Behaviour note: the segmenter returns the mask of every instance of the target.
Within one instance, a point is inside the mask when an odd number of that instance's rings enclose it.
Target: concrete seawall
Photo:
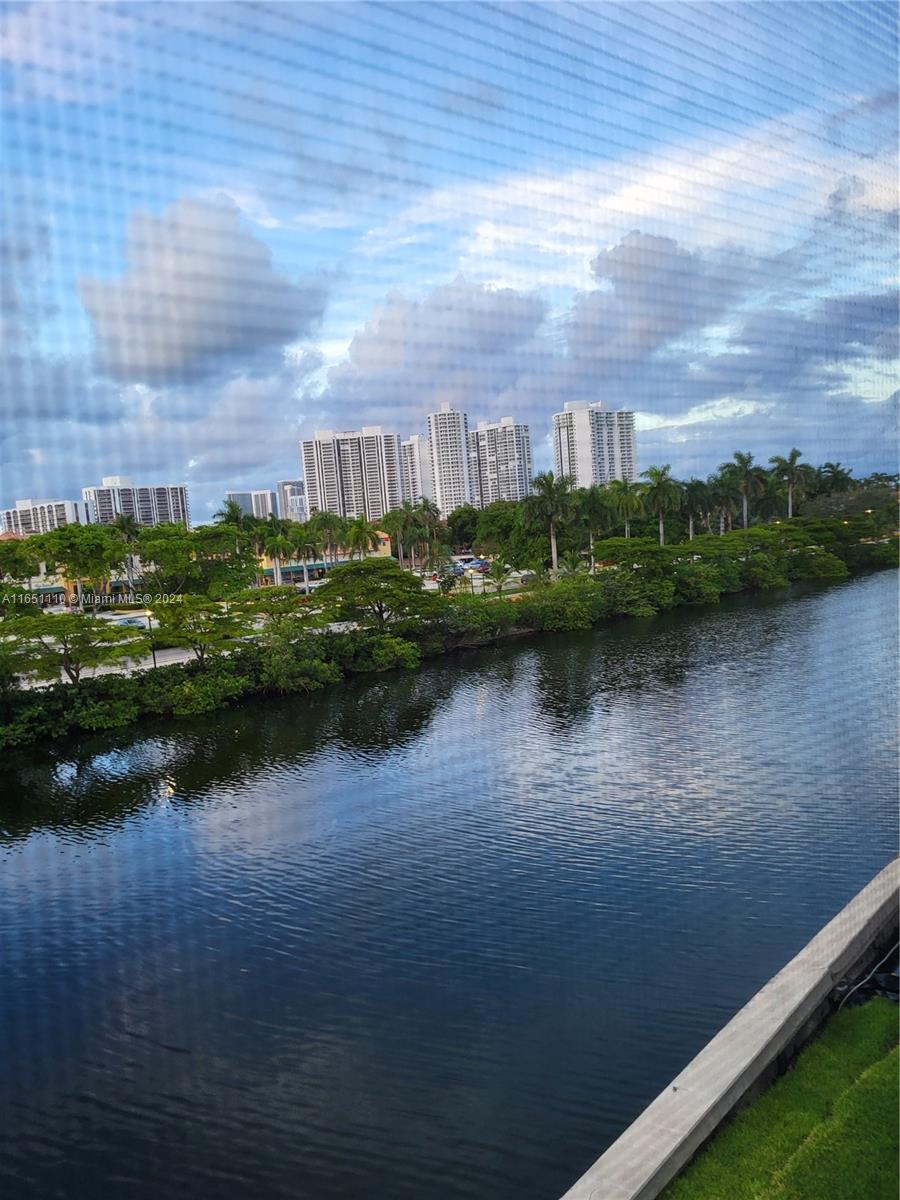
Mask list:
[[[872,959],[872,952],[894,938],[897,926],[900,858],[888,865],[774,977],[733,1018],[566,1193],[562,1200],[654,1200],[718,1127],[741,1103],[765,1085],[831,1012],[833,991],[844,978],[860,976]]]

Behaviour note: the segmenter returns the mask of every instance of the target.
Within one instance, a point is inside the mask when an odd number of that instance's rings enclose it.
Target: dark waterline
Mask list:
[[[798,598],[737,599],[717,608],[492,649],[333,689],[312,701],[265,702],[209,718],[57,749],[51,762],[1,773],[0,1195],[49,1198],[431,1198],[554,1200],[747,998],[895,853],[897,711],[894,691],[896,574],[887,572]]]

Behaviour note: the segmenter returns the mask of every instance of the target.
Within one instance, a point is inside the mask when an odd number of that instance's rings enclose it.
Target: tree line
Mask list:
[[[440,570],[453,550],[472,550],[503,560],[503,565],[533,571],[571,569],[594,563],[593,544],[599,537],[656,535],[658,542],[692,540],[698,531],[725,533],[737,526],[791,520],[797,515],[868,515],[881,524],[893,521],[897,476],[874,475],[858,480],[839,463],[828,462],[817,468],[803,462],[800,450],[792,449],[785,457],[773,456],[767,469],[756,463],[752,454],[739,452],[707,479],[676,480],[668,466],[649,467],[638,482],[614,480],[607,485],[574,489],[571,480],[546,472],[534,477],[532,495],[520,502],[497,501],[480,510],[464,504],[443,521],[434,501],[406,502],[376,522],[319,511],[303,522],[271,517],[264,520],[246,514],[235,502],[227,500],[209,523],[189,531],[182,525],[141,526],[131,516],[121,516],[109,525],[69,525],[45,534],[0,542],[0,584],[24,589],[43,564],[72,582],[79,598],[89,591],[95,608],[115,577],[124,576],[128,592],[135,593],[139,563],[141,592],[155,595],[191,593],[220,599],[264,580],[259,565],[263,554],[272,559],[274,585],[282,584],[285,563],[299,564],[307,588],[312,565],[337,566],[340,551],[351,558],[362,558],[379,545],[379,532],[387,533],[399,565],[416,570]]]
[[[154,630],[121,626],[87,613],[47,615],[10,603],[0,608],[0,748],[10,749],[69,734],[124,727],[142,718],[194,716],[253,696],[309,693],[352,674],[415,666],[424,658],[514,634],[575,631],[618,617],[646,618],[678,606],[713,604],[726,594],[781,589],[802,582],[835,583],[858,571],[897,565],[896,539],[872,534],[873,514],[845,518],[801,516],[789,522],[699,533],[691,540],[667,546],[654,537],[597,537],[593,544],[593,571],[582,558],[577,568],[538,572],[514,594],[501,594],[508,570],[498,557],[490,571],[495,594],[457,595],[425,589],[421,576],[384,557],[359,558],[336,566],[310,596],[291,586],[244,587],[223,597],[186,592],[172,602],[151,605]],[[89,668],[126,666],[151,651],[154,644],[189,648],[190,662],[137,672],[88,677]],[[49,682],[41,691],[22,688],[22,679]],[[224,522],[218,527],[234,549],[234,527]]]

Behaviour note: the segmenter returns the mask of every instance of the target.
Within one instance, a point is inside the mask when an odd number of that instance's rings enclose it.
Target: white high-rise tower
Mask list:
[[[318,511],[330,511],[346,517],[364,516],[371,521],[378,521],[387,512],[401,505],[400,444],[397,434],[385,433],[381,427],[365,427],[359,432],[317,431],[313,438],[301,441],[301,459],[304,469],[307,505],[310,515]]]
[[[605,484],[614,479],[634,481],[636,474],[634,412],[609,410],[601,403],[569,402],[564,405],[564,411],[553,414],[553,438],[556,474],[570,476],[576,487],[587,487],[593,484]]]
[[[434,497],[443,516],[447,516],[456,507],[471,502],[468,455],[468,424],[466,414],[452,409],[449,403],[442,403],[440,411],[427,415],[434,487]]]
[[[402,500],[416,504],[425,499],[434,499],[434,493],[431,456],[431,449],[428,439],[416,433],[400,443],[401,485]]]
[[[496,500],[521,500],[531,493],[532,463],[530,432],[527,425],[514,422],[512,417],[504,416],[497,422],[482,421],[468,434],[469,456],[469,471],[473,504],[483,507]]]

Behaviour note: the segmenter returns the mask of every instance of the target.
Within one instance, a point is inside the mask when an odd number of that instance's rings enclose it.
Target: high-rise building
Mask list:
[[[575,487],[587,487],[593,484],[604,484],[614,479],[631,480],[636,479],[634,412],[609,410],[602,403],[570,402],[565,404],[562,412],[553,414],[553,437],[556,474],[572,477]]]
[[[434,497],[443,516],[447,516],[456,507],[471,502],[471,489],[469,475],[468,442],[468,424],[466,414],[452,409],[449,403],[443,403],[439,411],[428,415],[428,429],[431,451]]]
[[[278,513],[281,518],[301,522],[307,520],[307,512],[305,488],[304,480],[283,480],[277,482],[276,486],[278,501]]]
[[[48,532],[59,527],[80,522],[79,504],[72,501],[40,499],[24,499],[15,501],[15,507],[0,511],[0,533],[8,533],[23,536]]]
[[[161,523],[181,523],[190,528],[190,514],[186,486],[180,485],[137,486],[127,476],[109,476],[103,478],[101,486],[82,488],[82,495],[87,523],[109,524],[119,515],[131,515],[139,525],[152,526]]]
[[[402,500],[417,504],[424,499],[434,499],[434,491],[431,456],[431,449],[428,439],[416,433],[400,443],[401,489]]]
[[[312,439],[301,441],[301,459],[304,471],[308,512],[328,511],[347,517],[365,516],[370,521],[378,521],[389,511],[401,506],[400,442],[397,434],[385,433],[381,427],[364,427],[360,432],[317,431]]]
[[[468,433],[469,469],[472,503],[481,508],[496,500],[519,501],[531,493],[532,463],[530,432],[528,425],[515,422],[508,415],[496,422],[480,421],[476,429]]]
[[[242,511],[248,515],[264,520],[271,516],[277,515],[276,500],[275,492],[269,489],[255,489],[246,491],[226,491],[225,498],[238,504]]]

